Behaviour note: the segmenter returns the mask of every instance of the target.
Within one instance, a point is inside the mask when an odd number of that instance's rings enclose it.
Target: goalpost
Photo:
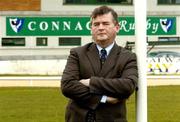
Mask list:
[[[138,89],[136,93],[136,122],[147,122],[147,86],[146,61],[147,44],[146,43],[146,6],[147,0],[134,0],[135,9],[135,37],[136,35],[135,49],[137,56],[138,62],[138,68],[139,78],[138,85]]]

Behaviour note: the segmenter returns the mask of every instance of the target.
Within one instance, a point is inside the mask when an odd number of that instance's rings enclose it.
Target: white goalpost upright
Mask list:
[[[135,45],[135,50],[137,55],[138,63],[138,68],[139,78],[138,85],[138,89],[136,93],[136,122],[147,122],[147,84],[146,63],[147,51],[146,32],[147,34],[146,29],[147,28],[146,25],[146,6],[147,0],[134,0],[135,9],[135,34],[136,38]]]

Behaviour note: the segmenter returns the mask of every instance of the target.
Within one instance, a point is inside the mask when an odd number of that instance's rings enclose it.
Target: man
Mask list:
[[[67,107],[65,119],[66,122],[127,122],[126,115],[126,101],[128,97],[132,94],[136,87],[136,83],[138,78],[136,56],[135,54],[117,45],[115,41],[115,37],[119,30],[119,26],[117,13],[112,9],[106,6],[102,6],[93,10],[91,17],[91,31],[94,42],[89,43],[84,46],[72,49],[70,52],[65,69],[63,73],[61,84],[62,93],[70,99]]]

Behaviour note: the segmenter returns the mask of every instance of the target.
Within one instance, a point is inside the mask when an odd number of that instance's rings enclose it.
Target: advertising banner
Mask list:
[[[9,36],[89,36],[90,34],[90,18],[88,17],[7,17],[6,20],[6,35]],[[150,35],[176,35],[176,17],[148,17],[147,20],[147,34]],[[119,18],[120,30],[118,34],[120,36],[127,36],[125,35],[133,36],[135,33],[135,28],[134,17],[121,17]]]
[[[169,74],[180,74],[180,54],[179,52],[165,51],[161,51],[157,52],[153,52],[149,54],[148,53],[147,64],[147,71],[148,69],[147,73],[150,74],[164,74],[162,75]]]

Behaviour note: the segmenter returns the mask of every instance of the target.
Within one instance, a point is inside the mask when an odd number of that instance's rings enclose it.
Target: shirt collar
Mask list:
[[[105,49],[107,52],[107,56],[108,56],[110,52],[114,45],[114,42],[107,47]],[[101,52],[101,49],[104,49],[98,45],[96,45],[97,48],[99,52],[99,54],[101,54],[100,50]]]

